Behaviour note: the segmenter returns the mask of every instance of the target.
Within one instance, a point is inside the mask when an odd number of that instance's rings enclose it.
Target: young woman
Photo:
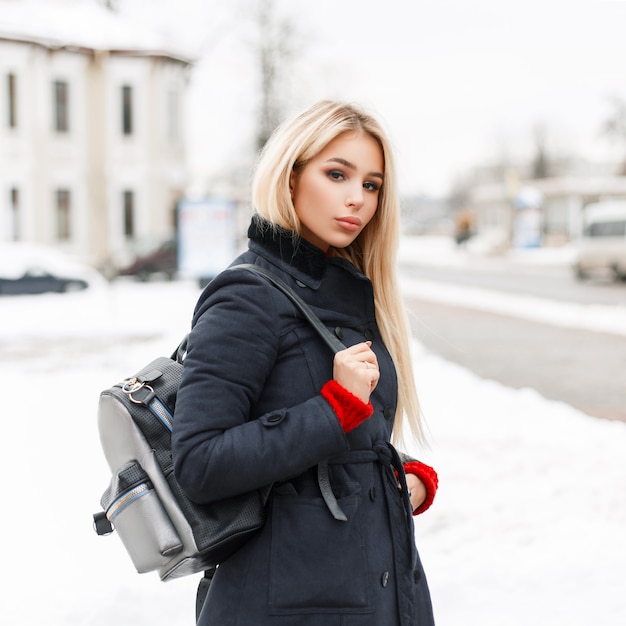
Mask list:
[[[278,128],[261,154],[253,182],[254,215],[249,231],[249,248],[233,264],[252,263],[265,267],[291,285],[348,348],[334,356],[284,295],[262,278],[244,270],[221,273],[203,292],[196,308],[176,407],[173,446],[176,477],[191,499],[203,503],[271,485],[265,527],[217,569],[199,619],[200,625],[363,626],[424,626],[434,624],[429,592],[415,545],[412,516],[429,508],[438,485],[435,470],[417,461],[399,457],[390,441],[401,442],[403,433],[424,441],[409,352],[409,336],[395,274],[399,210],[392,153],[380,125],[369,115],[353,106],[324,100]],[[333,498],[328,499],[318,467],[327,467]]]

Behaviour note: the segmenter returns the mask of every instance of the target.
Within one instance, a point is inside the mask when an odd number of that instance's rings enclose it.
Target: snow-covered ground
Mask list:
[[[626,622],[626,585],[624,581],[626,510],[626,424],[595,420],[564,404],[548,401],[530,389],[514,390],[476,376],[414,345],[414,359],[421,398],[432,435],[432,448],[420,456],[437,467],[441,480],[438,498],[428,513],[416,519],[416,535],[431,586],[438,626],[589,626],[620,626]],[[121,282],[82,293],[0,299],[0,373],[3,417],[2,536],[4,540],[0,626],[163,626],[193,624],[196,577],[161,584],[156,574],[137,575],[117,536],[97,537],[90,524],[109,477],[96,430],[96,409],[99,392],[158,355],[170,353],[187,328],[198,289],[190,282],[136,284]],[[438,244],[439,262],[456,262],[451,250]],[[431,242],[402,247],[402,255],[423,252]],[[595,318],[594,311],[577,309],[579,317]],[[455,297],[476,297],[476,293],[457,291]],[[501,304],[511,296],[491,296]]]

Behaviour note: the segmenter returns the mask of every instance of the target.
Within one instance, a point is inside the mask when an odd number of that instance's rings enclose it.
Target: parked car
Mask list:
[[[83,290],[88,288],[97,275],[93,269],[73,261],[58,251],[49,247],[23,243],[3,242],[0,246],[0,296],[29,294],[58,293],[63,293]]]
[[[123,267],[118,271],[118,275],[123,276],[134,276],[143,281],[150,279],[154,274],[163,274],[170,280],[174,278],[177,272],[178,267],[177,250],[177,245],[175,240],[169,240],[164,242],[155,249],[143,254],[139,254],[127,265]]]
[[[576,276],[580,279],[586,278],[593,274],[612,274],[616,279],[626,280],[626,201],[603,201],[586,206],[584,210],[583,233],[576,245],[576,256],[574,266]]]

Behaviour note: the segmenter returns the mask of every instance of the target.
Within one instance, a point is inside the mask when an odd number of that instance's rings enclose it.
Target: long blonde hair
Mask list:
[[[375,215],[354,242],[345,249],[331,249],[331,253],[348,259],[371,280],[373,285],[377,320],[382,337],[395,363],[399,386],[399,397],[393,433],[393,442],[400,443],[405,440],[405,424],[411,437],[425,445],[426,439],[413,375],[408,321],[396,278],[396,252],[398,247],[400,211],[395,168],[391,146],[380,124],[370,115],[355,105],[325,100],[317,103],[277,128],[261,152],[252,183],[252,200],[255,211],[272,224],[299,234],[301,225],[291,198],[290,187],[291,174],[317,155],[334,139],[344,132],[355,131],[369,134],[381,146],[384,162],[384,178]]]

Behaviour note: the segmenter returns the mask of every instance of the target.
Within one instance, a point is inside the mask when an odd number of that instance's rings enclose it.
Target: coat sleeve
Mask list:
[[[348,443],[335,412],[319,392],[293,406],[277,406],[270,412],[256,417],[252,415],[254,405],[262,393],[266,379],[280,353],[282,326],[277,304],[284,296],[262,278],[244,271],[228,273],[228,278],[219,277],[201,299],[195,313],[175,409],[172,448],[175,477],[191,499],[199,503],[206,503],[262,487],[297,475],[324,459],[348,449]]]
[[[423,463],[404,453],[400,453],[400,457],[402,462],[405,473],[411,473],[417,476],[424,484],[426,491],[426,499],[418,508],[414,510],[413,515],[418,515],[426,511],[433,503],[439,485],[438,475],[434,468]]]

